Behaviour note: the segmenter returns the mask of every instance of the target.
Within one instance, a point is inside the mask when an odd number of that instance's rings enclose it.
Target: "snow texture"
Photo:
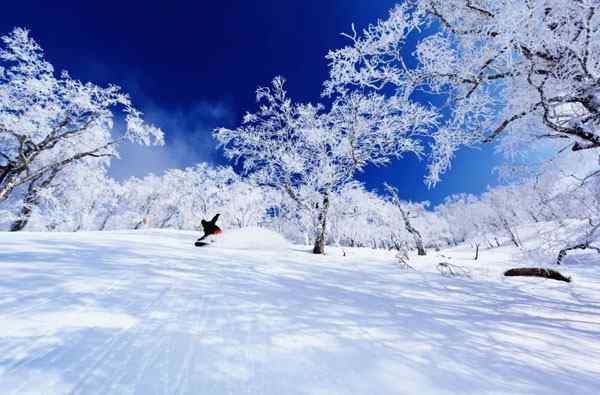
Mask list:
[[[415,271],[400,269],[391,252],[352,248],[330,248],[327,256],[311,255],[306,247],[290,246],[284,250],[281,238],[268,233],[244,232],[241,244],[276,248],[231,249],[215,245],[200,249],[193,246],[197,232],[144,230],[138,231],[58,233],[3,233],[0,241],[0,394],[464,394],[597,394],[600,381],[600,277],[591,258],[584,263],[565,262],[561,270],[575,280],[570,284],[534,278],[504,278],[501,271],[514,266],[514,248],[482,249],[476,262],[471,247],[459,247],[410,259]],[[467,268],[470,277],[443,277],[436,268],[441,261]]]
[[[231,249],[258,250],[269,250],[273,251],[280,250],[289,250],[290,246],[288,241],[281,235],[269,229],[257,227],[247,227],[229,231],[212,237],[211,241],[214,241],[213,245],[217,247]]]

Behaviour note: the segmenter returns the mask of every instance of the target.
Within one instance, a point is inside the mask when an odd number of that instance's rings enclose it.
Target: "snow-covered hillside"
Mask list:
[[[144,231],[57,233],[3,233],[0,237],[0,394],[596,394],[600,388],[600,275],[589,264],[581,263],[563,268],[564,273],[573,276],[573,283],[527,278],[504,278],[501,271],[515,265],[512,249],[481,250],[480,261],[474,262],[472,248],[457,248],[410,259],[416,271],[400,269],[391,252],[331,247],[326,256],[310,255],[309,248],[275,243],[277,248],[269,248],[269,237],[258,232],[237,249],[234,243],[198,248],[192,246],[198,235],[189,231]],[[471,277],[443,277],[435,267],[442,261],[467,267]]]

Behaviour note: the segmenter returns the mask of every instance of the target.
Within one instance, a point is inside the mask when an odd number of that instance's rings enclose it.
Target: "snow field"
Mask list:
[[[391,252],[346,248],[329,248],[327,257],[311,255],[309,247],[239,249],[216,244],[203,248],[193,247],[197,232],[150,230],[146,231],[2,234],[0,249],[0,394],[577,394],[596,394],[600,385],[600,279],[593,262],[576,264],[562,270],[575,278],[570,284],[541,279],[501,277],[502,270],[514,266],[514,249],[480,250],[480,261],[474,262],[472,248],[464,246],[410,259],[416,271],[400,269]],[[466,267],[471,278],[450,278],[440,275],[435,266],[440,260]],[[281,238],[262,235],[264,245],[278,246]]]

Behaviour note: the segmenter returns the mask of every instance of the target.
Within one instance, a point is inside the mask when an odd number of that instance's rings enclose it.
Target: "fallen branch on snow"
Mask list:
[[[437,266],[438,269],[443,276],[449,276],[464,277],[471,278],[469,271],[465,268],[459,265],[455,265],[445,262],[440,262]]]
[[[592,219],[588,219],[591,228],[586,234],[583,242],[564,248],[560,250],[557,259],[556,264],[560,265],[562,261],[566,256],[567,252],[578,249],[584,250],[589,249],[595,250],[596,252],[600,254],[600,248],[591,245],[592,241],[596,232],[596,231],[600,230],[600,223],[594,225]]]
[[[595,247],[588,243],[582,243],[560,250],[560,251],[557,258],[556,264],[559,265],[563,262],[562,261],[566,256],[568,251],[570,251],[578,249],[587,250],[585,249],[590,249],[594,250],[600,254],[600,248]]]
[[[556,280],[560,281],[571,282],[571,277],[565,277],[560,273],[556,271],[551,269],[541,268],[516,268],[508,270],[504,273],[504,276],[528,276],[539,277]]]
[[[416,269],[410,265],[408,264],[409,258],[409,257],[406,251],[402,252],[400,250],[396,255],[398,266],[403,270],[412,270],[416,271]]]

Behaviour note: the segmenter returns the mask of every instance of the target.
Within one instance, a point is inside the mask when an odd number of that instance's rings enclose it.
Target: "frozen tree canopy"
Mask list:
[[[325,84],[325,95],[354,88],[388,93],[406,101],[412,101],[417,93],[431,96],[432,109],[439,116],[448,114],[433,137],[432,153],[427,182],[434,185],[448,168],[455,152],[460,146],[492,141],[500,137],[506,138],[505,148],[510,151],[524,150],[531,140],[554,139],[575,151],[600,148],[600,18],[597,0],[458,0],[454,1],[436,0],[408,1],[397,5],[390,13],[389,18],[347,36],[351,41],[350,46],[330,52],[327,57],[330,64],[330,78]],[[418,40],[414,52],[408,52],[405,48],[411,40]]]
[[[117,154],[116,147],[121,141],[128,140],[144,144],[162,143],[163,136],[160,129],[144,122],[141,113],[132,104],[128,96],[117,86],[102,87],[73,79],[66,71],[58,75],[50,63],[44,60],[42,48],[29,36],[28,30],[17,28],[3,38],[0,50],[0,201],[6,200],[17,187],[27,183],[48,183],[66,168],[81,160],[108,158]],[[112,128],[117,111],[125,117],[126,127],[122,134]]]
[[[389,99],[375,93],[363,95],[354,92],[337,96],[328,112],[322,104],[294,104],[285,91],[283,78],[276,77],[271,87],[257,89],[257,100],[260,105],[258,112],[245,115],[243,125],[236,129],[219,128],[214,134],[224,148],[227,156],[241,162],[246,173],[251,173],[260,183],[285,191],[301,208],[314,213],[315,231],[315,251],[322,251],[325,236],[326,220],[331,195],[352,180],[355,173],[362,170],[367,164],[383,165],[405,153],[421,154],[422,149],[417,136],[424,135],[436,124],[436,116],[425,107],[393,97]]]
[[[257,89],[258,110],[247,114],[238,128],[219,128],[213,133],[227,156],[240,166],[242,176],[230,169],[201,164],[184,169],[171,169],[162,174],[116,181],[105,172],[121,141],[128,140],[143,144],[162,144],[162,131],[146,123],[127,95],[117,86],[102,87],[56,73],[27,31],[19,28],[4,36],[0,58],[0,209],[3,227],[13,230],[94,230],[160,228],[197,229],[200,220],[221,211],[225,227],[268,226],[298,242],[313,244],[315,252],[323,252],[325,244],[425,250],[472,240],[493,247],[505,242],[521,245],[516,228],[528,222],[580,220],[579,237],[595,234],[597,219],[595,192],[598,171],[594,154],[597,119],[596,105],[598,62],[595,50],[598,20],[593,2],[549,2],[406,1],[394,7],[388,18],[348,36],[351,46],[329,52],[330,79],[324,83],[325,104],[294,102],[287,94],[283,77],[275,78],[271,86]],[[388,197],[366,189],[354,178],[368,166],[383,166],[408,153],[430,160],[428,182],[434,185],[450,164],[456,148],[498,139],[506,151],[527,154],[531,139],[560,142],[561,154],[537,175],[528,174],[510,186],[494,188],[481,196],[450,196],[444,204],[428,209],[425,203],[403,201],[394,185],[388,187]],[[123,117],[124,130],[112,126]],[[405,47],[415,40],[414,51]],[[553,251],[565,247],[556,242]],[[573,239],[568,245],[582,244]]]
[[[424,255],[427,250],[467,242],[494,248],[507,243],[522,249],[518,228],[527,224],[551,222],[561,227],[571,223],[574,236],[547,240],[552,256],[566,248],[595,245],[600,221],[598,210],[598,161],[600,109],[599,17],[595,1],[530,0],[526,1],[410,0],[397,4],[386,19],[344,35],[350,45],[328,52],[329,78],[324,82],[322,103],[299,103],[288,96],[283,77],[276,77],[270,86],[256,90],[257,110],[247,113],[238,127],[215,129],[214,138],[237,169],[203,164],[117,181],[106,172],[122,141],[130,141],[144,145],[164,143],[161,129],[146,123],[125,92],[114,84],[104,87],[74,79],[67,72],[57,73],[26,29],[17,28],[1,38],[0,57],[0,227],[12,230],[101,230],[158,228],[197,229],[201,220],[220,212],[224,228],[270,227],[296,242],[313,245],[313,252],[323,253],[326,244],[414,250]],[[543,166],[534,166],[532,160],[505,164],[503,172],[515,178],[509,184],[492,188],[479,196],[463,194],[449,196],[444,203],[429,208],[428,202],[405,202],[396,184],[373,192],[357,181],[357,176],[370,166],[384,166],[408,154],[417,159],[428,159],[427,184],[437,185],[459,148],[494,141],[508,154],[526,159],[538,147],[550,146],[553,153]]]

